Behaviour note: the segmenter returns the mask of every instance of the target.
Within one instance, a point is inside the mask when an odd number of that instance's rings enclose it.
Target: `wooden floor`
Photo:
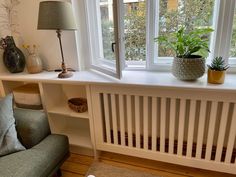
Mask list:
[[[99,161],[115,166],[128,168],[134,170],[143,171],[147,172],[164,177],[236,177],[236,175],[232,175],[228,174],[220,173],[209,171],[193,168],[184,167],[182,166],[165,163],[137,158],[127,156],[104,152],[102,152]],[[87,171],[94,160],[93,157],[91,157],[83,155],[71,154],[71,155],[67,160],[61,167],[62,171],[63,177],[85,177]]]

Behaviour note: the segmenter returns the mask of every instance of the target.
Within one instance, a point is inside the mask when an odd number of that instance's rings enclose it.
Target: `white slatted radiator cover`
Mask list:
[[[236,92],[230,91],[226,92],[200,89],[191,89],[157,87],[153,88],[133,86],[101,86],[91,86],[93,106],[93,113],[95,130],[96,148],[100,150],[118,153],[156,160],[188,166],[236,174],[236,104]]]

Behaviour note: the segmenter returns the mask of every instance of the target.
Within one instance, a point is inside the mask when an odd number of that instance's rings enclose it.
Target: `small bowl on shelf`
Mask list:
[[[68,100],[68,105],[70,108],[71,109],[76,112],[80,113],[85,112],[88,110],[87,103],[87,99],[83,98],[72,98]]]

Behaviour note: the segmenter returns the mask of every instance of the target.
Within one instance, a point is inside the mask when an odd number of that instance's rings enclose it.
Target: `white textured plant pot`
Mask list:
[[[172,70],[172,74],[177,78],[181,80],[195,80],[201,77],[205,72],[205,59],[203,58],[181,58],[175,57],[173,61]]]

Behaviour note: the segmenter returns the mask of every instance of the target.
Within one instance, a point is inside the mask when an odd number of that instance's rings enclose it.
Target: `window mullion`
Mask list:
[[[223,1],[219,0],[218,4],[219,6],[218,20],[217,24],[215,28],[216,31],[215,36],[215,43],[214,56],[212,57],[221,56],[227,61],[224,62],[228,63],[229,54],[231,38],[232,34],[233,18],[234,14],[235,0],[231,0]]]
[[[113,0],[113,10],[114,24],[115,42],[116,43],[115,48],[116,63],[117,77],[120,78],[122,77],[122,69],[124,68],[125,64],[125,56],[124,37],[124,11],[123,0]]]
[[[157,26],[158,18],[158,14],[157,12],[158,8],[159,0],[147,0],[146,3],[146,68],[149,69],[153,66],[155,57],[156,57],[157,53],[157,52],[154,51],[157,49],[156,43],[154,43],[154,39],[156,35],[157,37],[158,31],[158,24]]]

